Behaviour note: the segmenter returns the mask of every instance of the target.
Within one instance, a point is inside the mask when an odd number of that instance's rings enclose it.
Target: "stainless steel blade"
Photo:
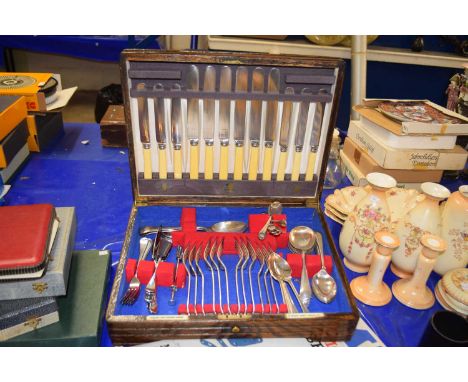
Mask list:
[[[140,137],[141,143],[145,146],[149,146],[150,142],[149,123],[148,116],[148,112],[147,101],[146,97],[137,97],[138,108],[139,128],[140,133]],[[137,90],[145,90],[145,84],[140,82],[137,86]]]
[[[230,109],[231,101],[228,99],[219,99],[219,138],[221,145],[225,146],[229,144],[230,130]],[[230,93],[232,89],[232,77],[231,68],[228,66],[224,66],[221,68],[220,79],[220,92]]]
[[[164,98],[160,97],[155,97],[154,100],[155,123],[156,127],[156,139],[158,143],[161,148],[165,148],[166,141],[165,120],[165,113]],[[160,91],[164,90],[163,84],[158,84],[154,87],[156,91]]]
[[[316,104],[316,108],[314,114],[312,130],[311,139],[311,151],[317,151],[318,146],[319,144],[322,126],[324,114],[324,103],[322,102],[317,102]]]
[[[295,141],[296,151],[302,151],[305,135],[307,124],[309,109],[310,102],[306,101],[302,101],[299,105],[299,112],[297,125],[296,132]],[[304,88],[301,93],[302,95],[306,95],[310,94],[310,89]]]
[[[200,132],[199,123],[199,98],[187,98],[187,137],[191,144],[197,144],[199,139]],[[190,65],[189,69],[187,73],[187,90],[195,92],[199,92],[199,71],[197,65]]]
[[[171,105],[171,140],[175,148],[180,148],[182,141],[182,125],[181,102],[181,97],[173,97]],[[180,91],[182,87],[178,84],[174,84],[172,88],[174,92]]]
[[[262,104],[262,100],[251,100],[250,121],[250,141],[253,146],[258,146],[260,140],[261,124]],[[258,67],[254,69],[252,77],[252,94],[260,94],[264,92],[264,70]]]
[[[245,128],[246,104],[246,100],[239,100],[241,99],[235,101],[234,132],[234,139],[237,145],[242,145],[244,140]],[[236,93],[246,93],[248,84],[248,71],[246,67],[238,67],[236,73],[236,80],[235,89]]]
[[[275,134],[277,119],[278,100],[271,100],[267,102],[266,118],[265,133],[265,146],[271,147],[275,138]],[[269,74],[268,83],[268,94],[279,94],[279,90],[280,72],[278,68],[272,68]]]
[[[293,116],[292,113],[292,101],[287,100],[283,102],[283,110],[281,123],[280,136],[279,144],[282,151],[286,151],[288,146],[289,140],[289,133],[291,125],[291,120]],[[288,86],[285,90],[285,95],[290,95],[294,94],[294,89]]]
[[[205,98],[203,101],[203,127],[204,131],[203,134],[206,145],[212,145],[214,140],[215,118],[215,98]],[[204,79],[204,83],[203,88],[205,92],[215,92],[216,80],[216,72],[213,66],[210,65],[206,67]]]

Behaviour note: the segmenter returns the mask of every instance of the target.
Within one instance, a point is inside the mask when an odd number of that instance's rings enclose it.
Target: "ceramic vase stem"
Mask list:
[[[384,274],[390,262],[391,258],[391,254],[381,254],[376,251],[374,254],[374,258],[368,274],[367,276],[369,284],[370,289],[374,290],[379,287],[383,279]]]
[[[410,279],[402,279],[395,282],[392,286],[392,290],[395,297],[404,305],[417,309],[427,309],[433,306],[435,299],[433,294],[426,284],[437,258],[446,248],[446,244],[443,239],[434,235],[426,234],[421,237],[422,252],[419,256],[416,268],[413,275]]]
[[[392,295],[389,287],[383,281],[383,277],[390,262],[393,250],[398,247],[400,243],[397,236],[387,231],[378,231],[375,235],[376,248],[374,252],[370,268],[368,275],[358,277],[352,280],[350,286],[352,293],[357,299],[366,304],[373,306],[382,306],[391,301]]]

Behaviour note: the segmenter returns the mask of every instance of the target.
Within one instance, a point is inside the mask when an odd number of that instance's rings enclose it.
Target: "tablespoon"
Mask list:
[[[315,295],[321,302],[325,303],[329,303],[336,297],[337,289],[336,283],[334,279],[326,270],[323,254],[322,247],[322,238],[320,233],[317,233],[318,240],[317,241],[317,245],[321,260],[321,269],[313,276],[312,281],[312,288]]]
[[[311,228],[304,226],[297,226],[291,230],[289,235],[289,239],[291,246],[295,249],[301,254],[302,258],[302,267],[300,287],[300,291],[299,295],[301,300],[304,305],[308,306],[312,295],[312,290],[309,281],[309,277],[307,272],[306,261],[306,253],[309,252],[314,245],[316,241],[316,237],[315,233]]]

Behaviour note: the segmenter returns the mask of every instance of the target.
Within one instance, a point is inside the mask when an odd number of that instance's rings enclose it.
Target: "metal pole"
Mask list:
[[[367,35],[352,35],[351,58],[351,107],[361,103],[362,99],[366,97],[366,78],[367,60],[366,56],[367,52]],[[359,114],[351,109],[351,120],[359,120]]]

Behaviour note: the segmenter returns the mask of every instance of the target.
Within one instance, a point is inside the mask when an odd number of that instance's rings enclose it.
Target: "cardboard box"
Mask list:
[[[25,118],[24,120],[20,122],[16,128],[9,133],[4,139],[0,141],[0,168],[6,168],[21,149],[25,145],[27,141],[28,136],[27,123]]]
[[[0,86],[0,95],[10,95],[23,96],[25,97],[27,109],[31,111],[46,111],[47,108],[46,103],[46,98],[44,93],[40,91],[42,86],[53,76],[52,73],[36,73],[4,72],[0,72],[0,77],[18,78],[18,84],[5,88]],[[23,86],[21,86],[21,81],[26,80]]]
[[[405,150],[392,148],[386,145],[358,121],[351,121],[348,130],[348,135],[360,148],[371,156],[377,164],[386,169],[401,169],[405,170],[412,169],[424,170],[422,169],[445,170],[459,170],[464,168],[468,156],[468,152],[458,145],[450,150],[407,149]]]
[[[7,183],[18,171],[29,156],[30,152],[26,143],[19,151],[15,156],[7,167],[3,169],[0,169],[0,178],[3,183]]]
[[[343,150],[339,153],[344,167],[344,171],[346,175],[351,182],[354,186],[363,187],[368,184],[366,177],[367,173],[363,173],[355,163],[347,156]],[[397,182],[397,187],[408,189],[413,189],[420,190],[421,183],[413,183]]]
[[[32,113],[27,116],[27,123],[29,132],[28,143],[29,150],[32,152],[39,152],[46,148],[60,136],[64,134],[64,129],[62,113],[58,112],[48,112],[46,113]]]
[[[451,135],[397,135],[381,126],[362,116],[361,115],[360,123],[367,128],[369,132],[370,132],[380,139],[382,143],[393,148],[402,149],[412,149],[416,148],[421,149],[453,149],[456,143],[457,136]]]
[[[442,107],[427,100],[401,100],[379,99],[364,99],[361,105],[354,106],[353,109],[368,120],[398,135],[426,134],[433,135],[468,135],[468,118]],[[456,124],[444,123],[412,122],[399,122],[387,117],[377,109],[378,105],[383,101],[406,102],[421,102],[433,108],[449,117],[458,119],[463,122]]]
[[[27,111],[25,98],[20,96],[0,96],[0,141],[4,139],[17,125],[27,117]]]
[[[363,174],[367,174],[373,172],[377,172],[384,173],[393,177],[400,183],[409,183],[438,182],[440,181],[443,175],[443,170],[395,170],[382,168],[364,151],[351,139],[347,137],[344,142],[343,151],[348,158],[356,165]]]

